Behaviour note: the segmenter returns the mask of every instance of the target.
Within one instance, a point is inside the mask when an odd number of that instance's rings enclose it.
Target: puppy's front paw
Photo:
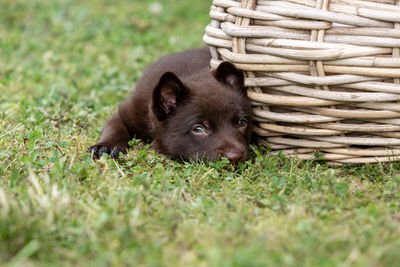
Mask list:
[[[119,158],[119,152],[126,153],[126,147],[125,149],[119,146],[110,146],[102,144],[96,144],[96,145],[89,147],[88,151],[92,156],[95,159],[99,159],[103,153],[109,154],[112,158],[117,159]]]

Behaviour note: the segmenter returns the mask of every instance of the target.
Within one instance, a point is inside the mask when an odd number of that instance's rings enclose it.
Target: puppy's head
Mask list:
[[[233,162],[247,161],[249,155],[248,146],[251,134],[251,126],[252,114],[250,102],[247,98],[244,86],[244,77],[243,72],[239,70],[231,63],[223,62],[216,70],[209,73],[194,74],[182,80],[169,71],[163,75],[153,92],[152,109],[155,116],[159,121],[159,125],[156,130],[154,141],[155,146],[160,152],[175,158],[180,158],[187,160],[207,159],[213,161],[217,160],[222,156]]]

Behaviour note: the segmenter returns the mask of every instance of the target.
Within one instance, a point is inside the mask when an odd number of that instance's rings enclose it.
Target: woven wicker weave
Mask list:
[[[211,47],[212,59],[211,66],[215,68],[223,59],[232,62],[240,69],[245,70],[249,98],[253,101],[256,124],[255,129],[261,143],[275,150],[304,159],[321,159],[333,163],[366,163],[400,160],[400,0],[380,0],[368,1],[346,0],[288,0],[284,1],[228,0],[214,0],[210,12],[212,22],[206,29],[204,40]]]

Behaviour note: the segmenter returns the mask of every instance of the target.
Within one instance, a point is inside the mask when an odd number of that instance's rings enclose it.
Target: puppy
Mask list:
[[[112,116],[105,125],[98,143],[90,147],[89,151],[96,159],[103,153],[109,154],[114,158],[118,158],[120,152],[126,153],[128,146],[128,142],[134,137],[153,142],[156,150],[174,159],[193,160],[203,159],[214,161],[223,156],[233,162],[239,162],[247,160],[249,156],[248,146],[251,135],[251,128],[252,112],[250,102],[247,98],[244,86],[244,73],[228,62],[222,62],[216,70],[210,71],[209,64],[211,57],[208,48],[200,48],[166,56],[162,58],[148,68],[138,83],[130,98],[121,104],[117,113]]]

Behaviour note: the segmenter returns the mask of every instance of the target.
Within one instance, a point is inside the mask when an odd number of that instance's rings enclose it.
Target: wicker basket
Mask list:
[[[206,29],[204,40],[211,48],[212,58],[211,66],[215,68],[222,60],[233,62],[240,69],[245,71],[249,98],[253,101],[255,120],[255,130],[260,142],[274,150],[305,159],[326,160],[330,163],[368,163],[400,160],[400,0],[372,0],[368,1],[348,0],[284,0],[280,1],[246,0],[214,0],[210,12],[212,22]]]

